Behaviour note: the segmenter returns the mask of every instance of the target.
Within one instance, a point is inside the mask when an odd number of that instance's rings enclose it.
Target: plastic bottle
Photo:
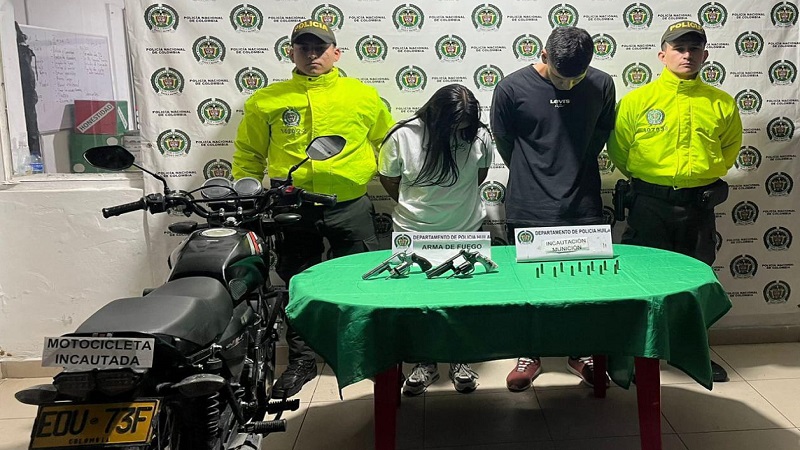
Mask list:
[[[32,174],[40,174],[44,173],[44,164],[43,160],[41,156],[37,154],[31,154],[29,159],[30,163],[30,169]]]
[[[17,173],[23,175],[30,175],[32,172],[30,162],[30,156],[31,155],[27,154],[23,157],[21,164],[20,162]]]

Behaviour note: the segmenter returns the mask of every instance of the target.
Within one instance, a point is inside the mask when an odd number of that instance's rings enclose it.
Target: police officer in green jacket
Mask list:
[[[727,199],[728,185],[721,179],[733,165],[742,144],[742,124],[735,101],[730,95],[703,82],[698,76],[701,66],[708,57],[706,32],[699,23],[683,21],[670,25],[663,35],[658,57],[665,66],[658,79],[627,94],[618,104],[615,128],[607,144],[609,157],[622,173],[631,178],[631,199],[627,224],[621,243],[653,247],[679,252],[696,258],[711,265],[715,258],[715,223],[714,206]],[[712,362],[713,379],[718,382],[727,381],[727,374],[721,366]]]
[[[341,55],[334,34],[324,22],[306,19],[293,27],[289,54],[295,66],[290,79],[272,84],[255,92],[245,103],[244,116],[238,128],[233,159],[233,175],[236,179],[248,176],[263,180],[265,168],[271,180],[285,179],[290,168],[306,157],[304,150],[314,137],[326,135],[341,135],[348,141],[339,155],[324,161],[307,161],[293,175],[294,185],[312,192],[337,195],[337,205],[331,208],[307,204],[300,207],[301,221],[284,230],[279,246],[278,275],[288,284],[293,275],[321,261],[324,250],[323,237],[329,242],[328,258],[337,257],[377,249],[378,244],[372,219],[374,211],[371,201],[366,195],[368,183],[377,172],[376,151],[386,133],[395,122],[375,89],[353,78],[341,77],[335,65]],[[289,325],[287,332],[290,364],[273,386],[272,398],[291,397],[300,391],[303,385],[317,375],[314,353]]]

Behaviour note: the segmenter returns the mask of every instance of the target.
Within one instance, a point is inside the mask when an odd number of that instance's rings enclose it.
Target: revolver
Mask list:
[[[462,250],[453,256],[439,265],[430,269],[431,270],[426,271],[427,278],[434,278],[451,270],[454,272],[448,278],[459,275],[470,275],[474,270],[474,264],[465,257],[466,250]],[[455,259],[464,256],[465,262],[458,265],[454,264]]]
[[[423,272],[431,268],[432,264],[425,258],[413,253],[409,254],[405,252],[399,252],[396,256],[402,262],[394,268],[389,268],[388,270],[390,274],[388,278],[403,278],[409,274],[412,266],[415,263],[419,265]]]
[[[400,254],[404,254],[406,252],[400,252],[395,254],[394,254],[366,273],[362,275],[362,279],[365,280],[373,276],[381,273],[390,269],[391,269],[391,263],[397,261]]]
[[[410,268],[410,264],[417,264],[421,269],[424,273],[433,267],[431,262],[425,258],[414,253],[409,254],[405,252],[398,253],[398,257],[401,261],[401,265],[408,263]]]
[[[479,263],[484,266],[486,273],[497,271],[498,265],[493,261],[489,258],[477,251],[473,252],[464,250],[462,250],[462,254],[465,260],[472,264]]]
[[[371,277],[386,271],[390,273],[389,278],[400,278],[406,276],[410,271],[412,265],[416,263],[420,266],[423,271],[430,269],[432,265],[428,260],[414,253],[409,254],[404,251],[402,251],[392,255],[370,271],[361,276],[365,280]],[[398,262],[401,263],[395,267],[391,265]]]

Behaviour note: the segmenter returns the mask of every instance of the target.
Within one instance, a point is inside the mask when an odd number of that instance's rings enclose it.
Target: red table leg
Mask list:
[[[638,404],[639,420],[642,450],[662,450],[661,429],[660,394],[660,376],[658,359],[635,357],[635,368]]]
[[[593,386],[595,398],[605,398],[607,386],[606,383],[607,359],[605,355],[593,355],[594,374]]]
[[[396,381],[397,385],[396,391],[397,395],[396,400],[396,407],[399,408],[401,404],[401,392],[404,380],[402,370],[402,364],[397,364],[397,377]]]
[[[399,369],[395,366],[377,375],[375,381],[374,390],[375,450],[395,450],[396,426],[396,414],[399,404],[398,385]]]

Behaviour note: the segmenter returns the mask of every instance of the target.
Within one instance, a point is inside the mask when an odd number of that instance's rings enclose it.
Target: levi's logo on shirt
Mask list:
[[[572,101],[569,99],[550,99],[550,104],[554,106],[556,108],[561,108],[567,106]]]

